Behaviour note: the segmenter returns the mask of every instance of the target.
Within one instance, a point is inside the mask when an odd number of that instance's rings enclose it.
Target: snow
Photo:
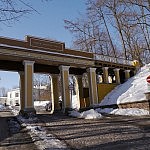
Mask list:
[[[88,119],[99,119],[103,117],[101,114],[101,113],[104,114],[102,113],[117,115],[132,116],[136,116],[149,115],[149,111],[142,109],[135,108],[119,109],[107,108],[103,109],[99,108],[95,110],[93,109],[91,109],[87,111],[85,111],[81,113],[77,111],[73,110],[75,111],[70,111],[69,117],[70,116],[79,118]]]
[[[122,109],[118,108],[120,109],[107,108],[103,109],[99,108],[95,110],[100,113],[112,114],[117,115],[132,116],[136,116],[149,115],[149,111],[143,109],[133,108]]]
[[[59,149],[66,149],[66,150],[68,149],[66,144],[59,140],[52,134],[48,133],[48,131],[43,127],[39,125],[38,124],[39,120],[37,119],[39,118],[33,117],[31,116],[30,118],[26,119],[21,116],[17,116],[17,118],[22,125],[23,126],[27,128],[32,139],[37,146],[39,150],[50,149],[48,150]],[[36,122],[37,124],[35,124]]]
[[[79,96],[77,95],[72,95],[72,99],[70,95],[71,101],[71,107],[72,109],[76,109],[79,110],[80,101],[79,100]]]
[[[150,74],[150,69],[149,71],[150,65],[150,64],[148,64],[141,68],[141,69],[135,76],[131,78],[126,82],[125,83],[118,86],[113,90],[106,96],[105,97],[100,104],[100,106],[107,105],[115,104],[119,104],[128,102],[132,102],[141,101],[146,99],[144,93],[150,91],[150,86],[146,81],[147,76],[149,76]]]
[[[90,119],[95,119],[103,117],[102,116],[102,115],[93,109],[90,109],[90,110],[82,112],[83,113],[78,113],[80,112],[73,110],[75,111],[70,111],[69,117],[70,116],[79,118]]]
[[[121,115],[132,116],[136,116],[149,115],[149,111],[142,109],[134,108],[130,109],[132,108],[129,108],[125,109],[115,109],[111,112],[110,113],[110,114]]]
[[[90,119],[95,119],[103,117],[102,116],[102,115],[93,109],[91,109],[87,111],[81,113],[81,118]]]
[[[45,105],[51,101],[34,101],[34,106],[47,106]]]

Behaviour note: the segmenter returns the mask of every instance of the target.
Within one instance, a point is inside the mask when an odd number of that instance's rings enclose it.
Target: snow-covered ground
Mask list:
[[[134,108],[120,109],[116,109],[108,108],[102,109],[99,108],[95,110],[100,113],[104,113],[118,115],[132,116],[136,116],[149,115],[149,111],[142,109]]]
[[[20,128],[21,130],[20,124],[23,127],[27,128],[34,144],[37,145],[38,149],[38,150],[42,150],[49,149],[47,150],[59,149],[63,149],[68,150],[67,145],[63,142],[58,139],[52,134],[48,133],[48,131],[43,127],[38,124],[40,122],[36,116],[34,115],[30,115],[29,118],[25,118],[20,115],[18,115],[19,111],[14,109],[12,107],[8,107],[17,118],[17,120],[13,120],[13,119],[9,121],[10,128],[12,128],[11,131],[13,133],[19,132]],[[19,124],[18,125],[18,120],[21,123]],[[40,106],[39,103],[36,105]],[[0,108],[2,108],[1,106],[0,104]]]
[[[91,109],[87,111],[85,111],[81,113],[80,113],[77,111],[71,111],[69,115],[73,117],[88,119],[98,119],[103,117],[104,116],[100,115],[104,113],[117,115],[132,116],[136,116],[149,115],[149,111],[142,109],[135,108],[121,109],[115,109],[109,108],[103,109],[99,108],[95,110],[93,109]]]

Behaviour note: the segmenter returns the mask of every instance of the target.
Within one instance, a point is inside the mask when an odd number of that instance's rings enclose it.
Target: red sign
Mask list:
[[[150,83],[150,74],[146,79],[147,82]]]

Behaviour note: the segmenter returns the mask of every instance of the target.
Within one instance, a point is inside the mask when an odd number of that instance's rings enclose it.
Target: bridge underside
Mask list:
[[[0,60],[0,70],[11,71],[17,72],[24,71],[24,66],[22,61],[14,61],[4,60]],[[34,73],[53,74],[60,74],[59,66],[47,65],[43,64],[39,64],[35,63],[34,66]],[[70,67],[69,72],[69,74],[80,75],[81,75],[86,72],[86,69],[78,68]]]

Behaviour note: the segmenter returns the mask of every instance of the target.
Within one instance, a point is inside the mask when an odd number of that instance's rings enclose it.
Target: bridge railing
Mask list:
[[[98,54],[94,54],[94,59],[97,60],[109,62],[121,64],[122,64],[126,65],[124,64],[129,65],[133,65],[133,62],[130,60],[126,60],[121,58],[117,58],[109,56],[102,55]]]

